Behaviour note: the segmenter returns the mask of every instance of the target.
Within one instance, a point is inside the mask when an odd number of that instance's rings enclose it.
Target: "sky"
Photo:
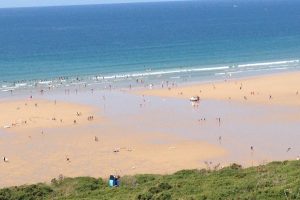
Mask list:
[[[0,8],[20,7],[24,7],[43,6],[51,6],[70,5],[76,5],[95,4],[99,4],[118,3],[124,3],[143,2],[163,1],[169,1],[167,0],[0,0]]]

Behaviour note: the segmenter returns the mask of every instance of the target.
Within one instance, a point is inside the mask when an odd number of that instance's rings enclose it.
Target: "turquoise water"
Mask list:
[[[103,78],[123,78],[129,76],[138,77],[144,75],[159,76],[163,75],[178,76],[182,73],[187,73],[200,75],[213,75],[243,72],[249,70],[272,70],[277,69],[286,70],[298,68],[300,56],[300,2],[295,0],[279,1],[238,1],[206,1],[130,4],[34,8],[0,9],[0,79],[2,83],[2,90],[6,90],[11,83],[15,88],[17,82],[25,82],[31,80],[51,80],[60,77],[72,77],[89,78],[97,76]]]

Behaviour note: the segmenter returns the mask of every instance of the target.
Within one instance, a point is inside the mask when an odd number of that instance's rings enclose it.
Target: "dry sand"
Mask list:
[[[288,105],[289,106],[300,105],[300,72],[294,72],[292,73],[286,73],[256,77],[238,80],[228,80],[203,84],[198,84],[186,86],[170,88],[146,90],[136,92],[139,94],[156,96],[169,97],[189,98],[193,96],[198,96],[202,99],[209,99],[226,100],[256,103]]]
[[[27,99],[29,100],[8,101],[4,101],[0,102],[0,129],[20,129],[61,127],[78,124],[85,124],[88,122],[87,117],[95,115],[95,109],[82,105],[72,104],[64,102],[49,101],[43,100],[37,100]],[[75,119],[76,123],[73,123]]]
[[[20,100],[22,101],[0,102],[1,111],[0,118],[1,127],[0,132],[0,155],[8,158],[8,162],[0,161],[0,187],[34,183],[39,182],[47,182],[61,174],[71,177],[80,176],[108,177],[108,175],[116,173],[122,175],[141,173],[171,173],[181,169],[205,167],[204,162],[225,155],[226,151],[220,147],[209,144],[205,142],[188,140],[161,133],[146,132],[142,134],[129,129],[125,130],[116,123],[108,121],[98,114],[97,109],[86,106],[62,102],[57,102],[41,100]],[[86,120],[89,115],[95,116],[93,121]],[[4,129],[3,126],[12,126],[11,128]],[[81,116],[77,116],[76,112],[81,112]],[[94,141],[96,136],[99,141]],[[57,120],[52,120],[53,116]],[[74,119],[77,123],[73,124]]]

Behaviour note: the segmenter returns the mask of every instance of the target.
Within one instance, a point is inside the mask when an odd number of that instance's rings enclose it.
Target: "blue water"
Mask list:
[[[72,77],[101,76],[113,76],[117,74],[133,74],[140,75],[151,70],[155,76],[161,72],[177,72],[189,69],[190,74],[196,72],[201,75],[212,69],[212,73],[234,72],[242,69],[297,68],[299,64],[300,52],[300,1],[294,0],[254,1],[232,0],[224,1],[206,1],[155,3],[125,4],[85,6],[0,9],[0,82],[10,82],[35,79],[39,80],[52,79],[64,76]],[[239,66],[245,64],[263,63],[268,61],[268,64],[259,65]],[[227,68],[214,69],[223,66]],[[290,61],[276,63],[280,61]]]

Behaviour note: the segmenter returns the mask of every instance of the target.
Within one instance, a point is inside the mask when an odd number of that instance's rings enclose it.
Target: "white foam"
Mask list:
[[[219,72],[221,73],[215,73],[216,76],[219,76],[227,74],[224,72]]]
[[[263,68],[261,69],[255,69],[243,70],[231,72],[231,74],[236,74],[248,72],[255,72],[266,71],[270,71],[270,69]],[[272,70],[286,70],[290,68],[285,67],[275,67],[277,68],[272,68]]]
[[[264,66],[272,66],[276,65],[291,64],[299,63],[299,60],[287,60],[285,61],[266,62],[258,63],[242,64],[238,65],[239,68],[248,67]]]
[[[19,83],[15,84],[15,87],[24,87],[28,84],[26,83]]]
[[[37,83],[42,84],[49,84],[53,82],[51,81],[40,81]]]
[[[107,76],[104,77],[104,79],[112,79],[123,78],[136,77],[153,76],[157,75],[158,76],[169,74],[182,73],[194,72],[209,71],[213,71],[229,69],[231,67],[227,66],[220,66],[222,67],[218,67],[200,68],[194,68],[176,69],[166,70],[156,71],[152,71],[141,73],[123,74]]]
[[[104,84],[123,81],[131,80],[139,78],[150,79],[152,75],[154,79],[158,79],[165,75],[170,75],[166,78],[174,79],[178,79],[182,78],[181,73],[190,73],[199,72],[198,76],[201,75],[201,72],[206,72],[210,75],[220,76],[243,73],[258,71],[279,70],[286,70],[291,69],[296,67],[300,67],[300,62],[297,58],[297,60],[286,60],[270,62],[261,62],[244,64],[223,66],[212,66],[202,67],[204,66],[192,67],[167,69],[155,70],[146,70],[141,72],[123,73],[106,75],[104,77],[98,74],[89,76],[82,76],[79,81],[78,78],[72,77],[65,79],[39,80],[33,80],[26,82],[10,83],[4,82],[0,87],[2,92],[7,92],[11,90],[16,90],[25,88],[36,87],[38,83],[45,87],[48,86],[57,87],[61,86],[68,87],[76,85],[84,84],[91,85],[90,80],[94,84],[99,82],[99,84]]]

